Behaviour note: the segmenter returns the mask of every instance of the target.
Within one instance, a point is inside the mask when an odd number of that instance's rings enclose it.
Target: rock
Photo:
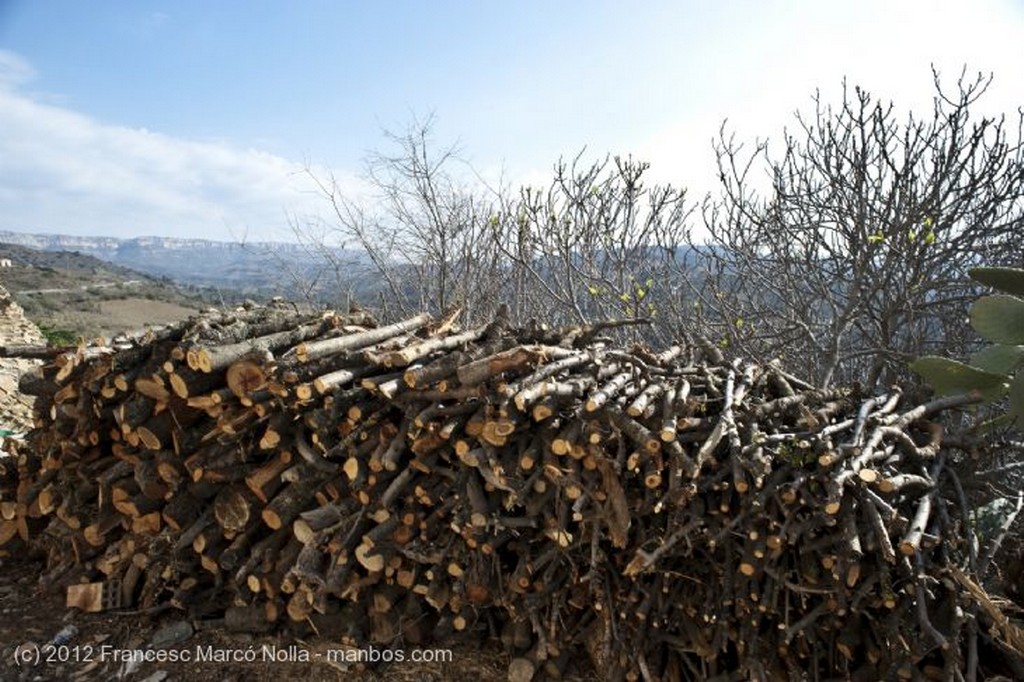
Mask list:
[[[50,644],[55,647],[59,647],[65,645],[76,637],[79,633],[78,629],[74,624],[69,624],[62,629],[51,639]]]
[[[19,376],[28,369],[39,364],[39,360],[29,360],[13,358],[0,358],[0,429],[16,432],[27,430],[32,424],[31,404],[33,399],[18,392],[17,387]],[[14,301],[6,290],[0,287],[0,345],[23,344],[45,344],[46,340],[36,326],[25,317],[23,309]]]
[[[150,642],[151,648],[166,648],[185,641],[192,637],[194,633],[194,629],[192,625],[189,621],[177,621],[158,630],[153,636]]]

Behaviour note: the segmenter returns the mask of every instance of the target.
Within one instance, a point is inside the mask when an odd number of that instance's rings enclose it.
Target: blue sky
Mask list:
[[[714,188],[710,140],[726,116],[739,137],[777,136],[796,109],[806,109],[816,87],[834,101],[843,76],[905,107],[929,108],[931,62],[953,80],[963,66],[996,74],[995,84],[983,104],[989,113],[1013,113],[1024,101],[1024,4],[1020,0],[807,2],[636,2],[310,2],[0,0],[0,229],[126,236],[146,234],[220,238],[288,238],[288,218],[327,212],[301,171],[305,165],[332,172],[357,195],[362,164],[369,151],[389,149],[382,129],[401,130],[417,118],[434,115],[437,144],[459,143],[463,154],[486,178],[502,172],[515,182],[542,182],[560,156],[628,154],[650,161],[654,179],[689,187],[695,195]]]

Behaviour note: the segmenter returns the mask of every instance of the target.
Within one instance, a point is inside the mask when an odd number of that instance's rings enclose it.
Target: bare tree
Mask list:
[[[500,265],[486,225],[491,203],[482,189],[459,179],[466,167],[453,146],[435,153],[431,143],[432,120],[414,123],[402,134],[384,133],[395,148],[391,153],[377,152],[368,159],[366,178],[374,193],[369,203],[359,202],[344,194],[333,177],[322,178],[310,173],[321,194],[329,201],[335,221],[333,229],[338,237],[364,250],[371,265],[367,270],[353,275],[370,276],[379,280],[379,303],[386,318],[406,314],[413,310],[438,312],[455,305],[463,306],[465,321],[489,316],[501,299]]]
[[[649,165],[618,157],[586,165],[577,157],[572,164],[558,163],[548,188],[522,187],[517,193],[504,186],[487,188],[476,175],[473,185],[458,178],[471,175],[453,147],[433,152],[430,120],[412,125],[403,135],[388,134],[393,153],[374,153],[368,161],[366,177],[375,194],[367,204],[346,196],[334,178],[309,174],[333,211],[329,235],[306,225],[299,238],[324,244],[329,238],[362,248],[370,264],[365,270],[344,269],[348,277],[368,277],[379,281],[378,304],[385,319],[423,310],[437,312],[457,304],[463,308],[463,322],[470,323],[488,318],[500,303],[509,303],[514,319],[536,318],[549,324],[572,324],[612,318],[656,318],[660,312],[655,302],[665,297],[667,269],[658,257],[664,243],[678,243],[683,235],[682,226],[691,211],[683,192],[670,187],[647,187],[642,180]]]
[[[649,166],[645,163],[616,157],[587,165],[581,163],[582,153],[570,164],[561,162],[555,166],[553,182],[545,189],[525,187],[513,201],[506,201],[503,213],[492,216],[492,235],[505,261],[517,294],[512,307],[519,317],[540,316],[553,323],[582,323],[611,318],[649,318],[653,323],[661,311],[657,302],[665,294],[667,271],[660,256],[665,244],[676,244],[684,235],[683,227],[693,208],[686,202],[685,192],[669,186],[646,187],[643,177]]]
[[[314,178],[333,210],[335,236],[364,250],[369,268],[344,267],[346,278],[374,279],[384,318],[462,305],[469,324],[487,318],[499,303],[508,302],[516,319],[535,317],[551,324],[577,324],[612,318],[647,318],[653,323],[644,340],[662,341],[688,334],[705,336],[725,349],[766,361],[777,357],[824,385],[857,381],[870,387],[902,376],[908,359],[939,350],[956,356],[968,351],[974,339],[962,316],[977,291],[964,275],[977,263],[1020,265],[1024,188],[1024,159],[1020,117],[1012,127],[1003,118],[971,117],[991,79],[958,80],[956,94],[944,93],[936,72],[932,115],[897,117],[894,106],[844,84],[842,101],[834,108],[816,97],[812,116],[798,115],[794,131],[784,131],[780,153],[763,141],[746,148],[723,128],[716,144],[721,193],[704,201],[699,232],[690,223],[694,210],[682,189],[645,183],[646,163],[615,157],[588,164],[579,155],[571,163],[559,162],[548,187],[486,188],[451,147],[433,151],[430,120],[415,123],[400,135],[387,135],[393,150],[371,156],[366,177],[377,195],[366,205],[344,195],[333,178]]]
[[[911,114],[900,123],[892,107],[859,88],[843,89],[843,100],[835,110],[816,96],[813,117],[797,116],[796,133],[785,131],[782,155],[772,155],[766,142],[747,150],[723,129],[716,146],[721,185],[721,198],[706,203],[702,218],[709,240],[696,250],[698,270],[679,270],[677,279],[686,282],[701,318],[722,345],[756,357],[780,357],[790,366],[812,369],[818,384],[857,381],[872,385],[893,380],[913,357],[940,349],[953,354],[964,353],[973,339],[962,318],[975,289],[965,276],[968,268],[981,262],[1007,264],[1020,263],[1024,177],[1020,118],[1014,130],[1001,118],[972,119],[971,111],[988,87],[992,78],[959,79],[957,94],[948,97],[934,73],[936,91],[932,116],[922,120]],[[771,190],[758,192],[758,171],[766,171]]]

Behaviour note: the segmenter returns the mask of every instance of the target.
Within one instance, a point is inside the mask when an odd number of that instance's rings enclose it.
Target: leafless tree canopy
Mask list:
[[[932,117],[898,119],[893,107],[854,87],[836,109],[816,98],[813,117],[798,116],[796,132],[785,132],[781,154],[771,154],[767,144],[758,144],[748,153],[723,132],[716,146],[721,182],[721,197],[707,205],[703,216],[712,243],[721,247],[706,251],[704,264],[710,276],[701,297],[724,340],[754,355],[772,354],[814,369],[818,383],[891,380],[907,360],[926,352],[963,352],[968,342],[962,316],[973,289],[966,281],[966,269],[981,262],[1005,263],[1021,257],[1022,162],[1019,119],[1011,141],[1004,119],[971,119],[970,110],[991,81],[960,82],[956,96],[945,96],[937,79]],[[755,190],[755,171],[769,171],[772,185],[764,194]]]
[[[926,353],[964,354],[974,341],[964,318],[967,303],[977,292],[966,279],[966,270],[977,263],[1020,265],[1024,179],[1020,116],[1015,120],[972,116],[992,79],[960,79],[951,95],[935,73],[934,107],[928,116],[899,115],[894,106],[858,87],[844,88],[842,101],[833,105],[816,96],[811,114],[800,114],[778,143],[741,144],[724,126],[716,142],[720,190],[694,204],[682,189],[645,183],[647,164],[628,158],[559,162],[548,187],[488,187],[474,178],[453,148],[434,150],[429,120],[389,139],[395,151],[371,157],[367,177],[378,193],[371,208],[343,196],[331,178],[313,177],[332,207],[336,237],[365,251],[370,266],[347,271],[377,284],[374,304],[387,318],[461,305],[468,324],[489,318],[500,303],[507,303],[516,320],[533,318],[553,324],[644,318],[650,325],[622,329],[654,344],[685,335],[764,362],[775,358],[810,375],[821,386],[856,380],[870,387],[895,380],[910,358]]]

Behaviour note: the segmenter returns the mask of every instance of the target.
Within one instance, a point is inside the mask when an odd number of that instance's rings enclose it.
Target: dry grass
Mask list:
[[[195,309],[169,302],[136,297],[131,298],[97,301],[92,303],[87,307],[77,307],[72,305],[44,314],[32,315],[34,321],[51,329],[68,331],[75,337],[80,335],[89,340],[101,336],[106,338],[123,331],[140,329],[148,325],[159,325],[180,321],[195,313]]]
[[[171,323],[179,321],[188,317],[197,311],[174,303],[137,298],[128,298],[121,300],[112,300],[99,302],[99,308],[105,335],[119,331],[141,328],[146,325]]]

